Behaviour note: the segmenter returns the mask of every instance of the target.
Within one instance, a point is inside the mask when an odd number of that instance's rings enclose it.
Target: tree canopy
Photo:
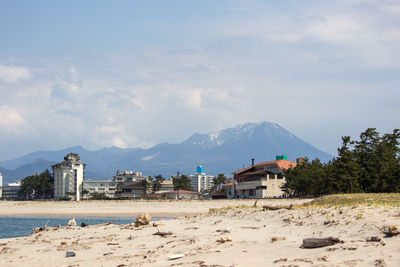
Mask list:
[[[28,176],[21,181],[21,186],[19,192],[19,199],[27,200],[44,199],[50,199],[54,197],[54,178],[47,168],[44,172],[30,176]]]
[[[180,175],[177,180],[177,176],[173,177],[172,176],[174,188],[176,190],[192,190],[190,184],[190,178],[184,174]]]
[[[367,128],[360,136],[359,140],[351,140],[351,137],[347,136],[342,137],[342,145],[338,150],[338,156],[328,163],[322,163],[317,159],[310,162],[308,159],[293,168],[284,171],[286,181],[282,189],[289,195],[302,196],[315,196],[334,193],[354,193],[359,192],[370,193],[393,192],[400,192],[400,130],[396,129],[392,132],[380,136],[375,128]]]
[[[163,182],[165,179],[162,175],[158,174],[160,175],[156,175],[153,180],[153,185],[152,192],[154,193],[160,190]]]

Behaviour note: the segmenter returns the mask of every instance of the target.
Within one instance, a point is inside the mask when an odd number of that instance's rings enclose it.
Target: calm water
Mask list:
[[[36,227],[42,227],[47,224],[48,228],[55,225],[66,225],[71,218],[65,218],[43,217],[0,217],[0,238],[4,238],[17,237],[29,235],[32,233],[32,229]],[[75,218],[78,226],[83,222],[84,222],[90,225],[111,222],[118,224],[126,224],[134,222],[135,218],[133,217],[127,217],[123,218],[119,217],[115,218],[82,217],[79,218]],[[152,220],[163,219],[170,219],[172,218],[160,217],[153,217]]]

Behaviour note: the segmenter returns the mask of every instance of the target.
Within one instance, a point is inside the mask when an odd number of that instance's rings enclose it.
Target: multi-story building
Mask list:
[[[152,191],[153,186],[153,182],[151,178],[149,178],[143,177],[142,179],[134,181],[129,181],[120,183],[117,189],[115,196],[119,198],[141,198],[151,193]]]
[[[145,182],[147,178],[143,176],[141,172],[135,172],[127,170],[124,171],[118,170],[116,174],[112,180],[87,180],[83,181],[83,189],[85,193],[89,196],[94,193],[104,193],[106,197],[111,198],[117,197],[130,198],[134,198],[141,197],[148,192],[151,188],[151,181]]]
[[[193,191],[200,192],[206,190],[210,190],[213,185],[213,180],[214,176],[210,176],[206,175],[203,167],[199,165],[196,169],[196,174],[192,175],[189,176],[190,180],[190,185]]]
[[[2,197],[0,197],[4,200],[17,200],[18,198],[19,191],[21,186],[21,182],[19,181],[15,183],[8,183],[8,186],[2,186]]]
[[[259,198],[282,197],[284,193],[281,188],[285,182],[285,178],[283,174],[284,169],[295,167],[297,163],[287,160],[287,156],[277,156],[276,160],[254,164],[254,159],[252,162],[252,166],[233,172],[234,176],[233,187],[235,197],[246,198]]]
[[[118,184],[123,183],[111,180],[86,180],[84,181],[83,182],[83,192],[90,196],[90,194],[97,193],[104,193],[106,197],[110,198],[114,198],[115,196],[116,191],[118,187]]]
[[[52,166],[54,178],[54,196],[56,200],[67,198],[71,198],[74,200],[79,201],[82,195],[85,164],[81,161],[78,154],[70,153],[64,157],[64,161],[59,163]]]
[[[115,176],[113,177],[113,181],[122,182],[135,182],[143,180],[145,178],[142,174],[141,172],[135,172],[127,170],[124,171],[118,170]]]

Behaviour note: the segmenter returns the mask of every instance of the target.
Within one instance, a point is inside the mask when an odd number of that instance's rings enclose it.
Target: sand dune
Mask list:
[[[82,227],[64,227],[60,229],[44,231],[25,237],[0,240],[0,256],[1,266],[157,266],[342,266],[400,266],[400,236],[384,238],[380,228],[389,225],[399,225],[400,208],[392,208],[365,206],[334,208],[298,208],[291,210],[262,211],[261,206],[265,204],[289,204],[289,200],[264,200],[258,202],[257,208],[229,208],[201,214],[154,222],[160,231],[173,233],[164,237],[154,235],[158,230],[152,224],[138,227],[131,225],[109,225]],[[131,208],[135,207],[139,211],[139,203],[144,207],[152,206],[155,212],[161,208],[187,211],[186,205],[192,206],[191,211],[202,212],[206,209],[232,205],[238,202],[209,201],[207,202],[142,202],[126,204]],[[326,247],[311,249],[300,248],[304,237],[338,237],[342,242]],[[383,239],[378,242],[367,242],[366,239],[373,236]],[[70,203],[70,208],[79,210],[82,204]],[[65,257],[68,250],[76,253],[75,257]],[[182,258],[170,260],[169,256],[183,254]],[[239,204],[253,205],[254,201],[243,201]]]

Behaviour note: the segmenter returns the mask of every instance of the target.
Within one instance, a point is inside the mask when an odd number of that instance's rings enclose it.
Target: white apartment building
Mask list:
[[[78,201],[81,199],[83,187],[82,187],[84,176],[84,172],[85,164],[81,161],[78,154],[70,153],[64,157],[64,161],[59,163],[52,166],[54,178],[54,196],[56,200],[64,198],[70,197],[74,200]]]
[[[142,172],[135,172],[127,170],[123,171],[118,169],[116,174],[113,178],[113,181],[122,182],[136,182],[144,180],[146,177],[145,178],[142,174]]]
[[[86,180],[84,181],[83,182],[83,190],[87,192],[87,196],[88,195],[95,193],[104,193],[106,197],[110,198],[114,198],[115,196],[116,191],[118,187],[122,182],[119,182],[107,180]]]
[[[202,166],[198,166],[196,169],[196,174],[192,175],[189,176],[190,180],[190,183],[192,190],[199,192],[206,190],[210,190],[213,185],[213,180],[214,176],[210,176],[206,175],[203,167]]]
[[[92,193],[104,193],[106,197],[111,198],[116,197],[117,190],[122,188],[120,187],[142,181],[146,179],[141,172],[135,172],[128,170],[123,171],[117,170],[116,176],[113,176],[113,180],[87,180],[83,181],[83,188],[89,197]],[[117,196],[121,198],[121,193]],[[121,191],[123,190],[118,190]]]

